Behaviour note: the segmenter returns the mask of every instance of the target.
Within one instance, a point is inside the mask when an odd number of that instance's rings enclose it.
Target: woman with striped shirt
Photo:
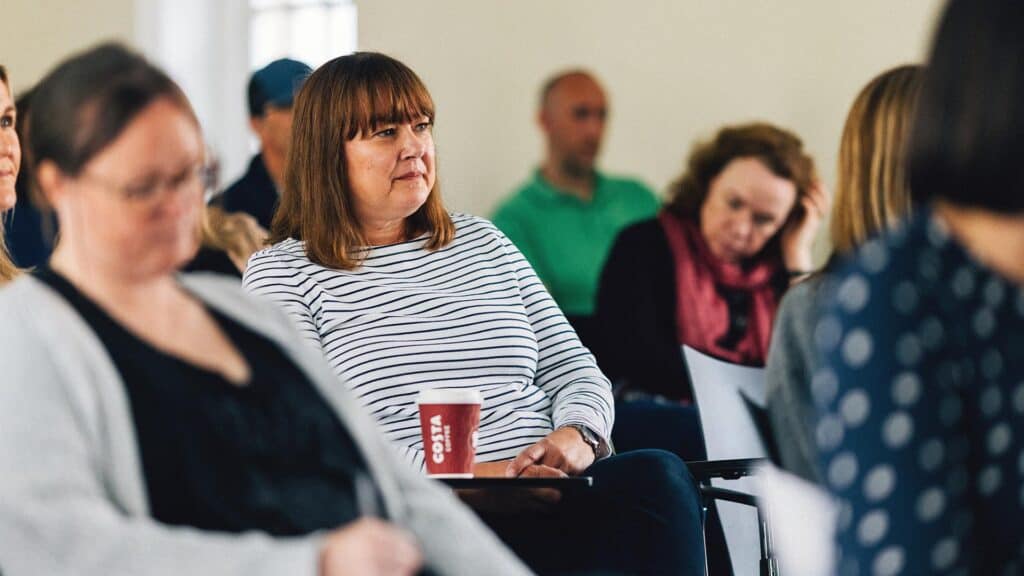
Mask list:
[[[410,68],[382,54],[358,53],[329,61],[306,81],[295,103],[293,134],[282,200],[271,227],[271,247],[253,255],[243,282],[248,289],[279,302],[412,465],[422,467],[423,455],[415,397],[430,388],[471,388],[481,391],[483,403],[475,474],[479,476],[557,476],[585,474],[595,477],[595,489],[548,506],[543,520],[516,514],[491,524],[537,570],[613,570],[683,574],[703,572],[698,499],[684,463],[666,452],[646,451],[611,457],[608,443],[614,416],[610,385],[522,255],[488,220],[448,213],[442,204],[435,174],[434,104],[425,86]]]

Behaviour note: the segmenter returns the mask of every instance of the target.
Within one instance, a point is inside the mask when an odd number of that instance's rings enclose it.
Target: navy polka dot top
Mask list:
[[[868,242],[840,268],[813,337],[825,360],[813,377],[812,392],[821,414],[814,433],[827,486],[839,503],[837,573],[843,575],[1018,574],[1024,566],[1024,350],[1024,290],[984,266],[967,253],[933,212],[924,209],[887,237]]]

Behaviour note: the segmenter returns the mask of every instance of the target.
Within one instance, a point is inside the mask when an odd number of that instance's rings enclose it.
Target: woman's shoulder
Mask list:
[[[253,253],[249,260],[248,268],[255,264],[259,264],[271,262],[285,264],[300,265],[309,261],[306,254],[304,242],[292,238],[288,238]]]
[[[485,241],[496,238],[507,241],[505,234],[491,221],[485,218],[469,214],[457,212],[451,212],[450,216],[455,227],[455,244],[462,244],[468,242],[472,243]]]
[[[27,314],[31,314],[34,309],[39,307],[48,308],[46,288],[30,274],[22,274],[9,282],[0,286],[0,318],[5,319],[0,324],[0,328],[14,329],[14,325],[20,321],[27,319]]]
[[[788,288],[780,303],[775,322],[775,329],[779,330],[810,334],[822,312],[823,303],[822,294],[829,289],[831,281],[827,273],[821,273],[800,282]]]
[[[654,248],[663,245],[667,246],[666,235],[657,217],[637,221],[626,226],[617,234],[615,244],[628,246],[638,248]]]
[[[457,212],[450,212],[449,215],[457,231],[467,230],[482,229],[492,231],[498,231],[497,227],[489,220],[485,218],[467,213]]]
[[[612,247],[612,253],[618,256],[628,256],[632,258],[643,257],[638,255],[646,254],[658,257],[665,258],[669,253],[669,248],[667,238],[661,225],[657,218],[649,218],[632,223],[625,227],[617,234]]]
[[[295,283],[287,279],[303,277],[322,276],[326,273],[327,269],[311,261],[307,256],[304,242],[289,238],[253,253],[250,257],[243,275],[243,285],[250,288],[255,280]]]

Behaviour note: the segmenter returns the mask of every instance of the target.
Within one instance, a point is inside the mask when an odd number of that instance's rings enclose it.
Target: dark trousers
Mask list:
[[[540,574],[654,574],[699,576],[703,574],[704,562],[699,495],[693,479],[683,463],[677,456],[661,450],[641,450],[613,456],[592,465],[583,474],[594,478],[594,487],[566,492],[559,503],[541,512],[481,515],[486,523],[532,568]]]
[[[640,449],[659,449],[666,450],[675,454],[685,461],[706,460],[706,455],[697,408],[693,405],[686,405],[657,402],[652,400],[617,401],[615,424],[612,435],[616,451],[622,453]]]
[[[636,450],[653,449],[666,450],[675,454],[685,461],[706,460],[706,453],[697,408],[693,405],[684,405],[646,400],[617,401],[616,408],[616,418],[613,434],[613,442],[617,451],[623,454]],[[706,544],[709,572],[712,576],[730,576],[732,571],[723,531],[715,507],[711,504],[705,519]]]

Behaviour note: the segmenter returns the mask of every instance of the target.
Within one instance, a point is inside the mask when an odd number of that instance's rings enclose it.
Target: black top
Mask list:
[[[19,173],[16,186],[17,194],[17,208],[2,216],[6,219],[6,226],[3,231],[11,258],[18,267],[31,268],[45,263],[53,250],[57,229],[57,223],[52,213],[45,213],[36,208],[30,199],[24,179],[27,169]]]
[[[371,486],[356,477],[367,477],[365,461],[336,414],[296,365],[272,342],[207,306],[208,311],[249,364],[252,379],[245,385],[234,385],[218,374],[166,354],[131,333],[64,278],[47,267],[34,272],[38,278],[59,292],[83,317],[104,344],[124,382],[130,403],[151,513],[160,522],[214,531],[235,532],[258,530],[277,536],[300,535],[345,524],[359,517],[357,486]]]
[[[600,338],[595,342],[594,353],[602,370],[617,388],[620,394],[624,391],[657,395],[672,399],[693,399],[687,368],[677,337],[677,296],[674,259],[667,238],[657,218],[635,223],[620,232],[610,252],[601,275],[594,317],[600,329]],[[727,303],[731,327],[719,343],[727,347],[735,346],[748,328],[751,300],[745,292],[720,289],[719,294]],[[783,273],[772,282],[780,295],[789,281]]]
[[[279,198],[277,189],[264,164],[262,154],[253,157],[245,174],[224,191],[222,195],[214,199],[213,204],[221,206],[226,212],[244,212],[253,216],[264,229],[269,229]]]
[[[200,247],[195,257],[183,267],[183,271],[188,272],[211,272],[234,277],[241,281],[242,276],[242,272],[237,268],[226,251],[206,245]]]

